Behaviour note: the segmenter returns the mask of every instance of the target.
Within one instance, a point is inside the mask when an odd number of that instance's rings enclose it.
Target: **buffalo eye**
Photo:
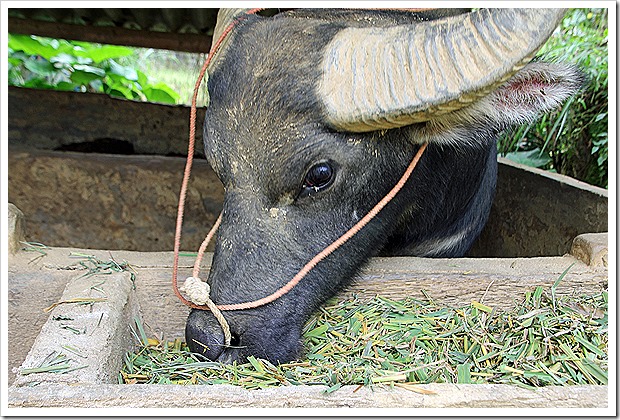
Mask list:
[[[335,172],[334,168],[331,163],[326,161],[317,163],[309,169],[305,176],[300,196],[306,196],[320,191],[328,187],[332,184],[334,178]]]

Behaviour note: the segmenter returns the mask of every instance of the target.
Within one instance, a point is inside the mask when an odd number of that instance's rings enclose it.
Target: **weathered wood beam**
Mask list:
[[[96,142],[102,139],[110,139],[130,143],[137,154],[169,155],[186,155],[189,131],[190,107],[130,101],[101,94],[69,92],[8,87],[8,126],[9,148],[42,149],[52,150],[76,143]],[[202,148],[202,130],[204,111],[198,110],[197,114],[196,147],[196,155],[204,156]]]
[[[573,238],[583,233],[606,232],[608,228],[608,193],[605,189],[587,184],[567,176],[521,165],[504,158],[499,158],[498,175],[496,194],[488,221],[477,242],[469,252],[469,256],[476,257],[492,256],[497,257],[521,257],[562,255],[570,251]]]
[[[130,29],[108,26],[88,26],[9,17],[8,22],[8,32],[22,34],[44,36],[48,37],[108,44],[160,49],[198,53],[208,53],[212,42],[212,37],[208,35],[185,33],[160,32]]]
[[[8,160],[9,174],[8,179],[9,201],[24,213],[25,238],[51,246],[65,245],[105,249],[168,250],[173,248],[176,210],[183,171],[186,163],[184,158],[143,155],[128,156],[99,153],[81,153],[33,150],[24,151],[10,151]],[[196,250],[221,211],[224,191],[221,183],[205,159],[195,159],[185,207],[183,249]]]

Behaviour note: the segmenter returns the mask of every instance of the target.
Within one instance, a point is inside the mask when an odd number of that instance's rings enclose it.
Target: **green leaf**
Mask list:
[[[106,69],[106,79],[110,80],[111,84],[117,84],[126,87],[131,86],[129,85],[133,82],[132,81],[121,75],[107,71],[109,69]]]
[[[33,79],[26,81],[22,86],[30,88],[47,89],[52,89],[55,87],[50,84],[44,79],[38,78],[33,78]]]
[[[82,44],[82,49],[75,49],[74,54],[79,57],[84,57],[92,59],[96,63],[100,63],[105,60],[133,55],[133,50],[130,48],[122,46],[106,45],[95,45],[85,46]]]
[[[463,363],[465,364],[461,364],[457,365],[457,383],[462,384],[470,384],[471,382],[471,375],[470,371],[471,365],[470,363]]]
[[[80,85],[86,85],[95,80],[99,80],[104,78],[106,74],[104,70],[93,66],[77,64],[73,66],[75,70],[71,73],[70,80]]]
[[[24,82],[24,80],[22,76],[19,71],[16,70],[18,69],[10,69],[8,73],[8,81],[10,86],[23,86]]]
[[[27,69],[36,74],[43,77],[50,76],[56,73],[55,67],[50,62],[46,60],[36,59],[29,59],[24,62],[24,65]]]
[[[541,382],[541,384],[545,384],[546,383],[550,384],[554,382],[554,379],[549,373],[537,371],[525,371],[523,374],[524,377],[529,379],[534,378]]]
[[[130,89],[124,88],[120,86],[116,87],[107,89],[106,92],[109,95],[115,97],[119,97],[127,99],[133,99],[133,96]]]
[[[77,64],[83,65],[84,64],[88,64],[93,63],[91,59],[83,57],[77,57],[73,55],[66,53],[60,53],[50,59],[50,62],[55,63],[63,64],[66,66]]]
[[[106,74],[105,70],[102,69],[98,67],[87,65],[81,64],[77,64],[73,66],[75,70],[79,70],[90,73],[95,74],[103,78]]]
[[[471,305],[472,307],[487,313],[491,313],[493,309],[493,308],[476,301],[471,301]]]
[[[590,376],[595,378],[600,384],[606,385],[608,382],[608,373],[595,363],[587,358],[582,358],[578,366],[582,371],[586,371]]]
[[[148,340],[148,338],[144,330],[141,319],[140,318],[136,316],[134,319],[137,328],[139,332],[142,343],[145,347],[149,345]]]
[[[48,60],[55,55],[60,54],[58,50],[51,46],[45,45],[37,39],[27,35],[10,34],[9,39],[9,47],[15,51],[22,51],[26,54],[40,56]]]
[[[558,278],[559,279],[556,279],[551,288],[552,293],[554,293],[555,290],[561,281],[562,281],[569,271],[575,264],[576,263],[572,263],[564,270]]]
[[[146,86],[149,85],[149,77],[141,71],[137,70],[137,72],[136,70],[138,78],[137,82],[142,86]]]
[[[162,103],[175,104],[179,97],[179,95],[170,88],[162,83],[158,83],[154,88],[149,86],[143,89],[143,92],[148,100],[151,102],[157,102]]]
[[[138,76],[137,71],[131,67],[123,66],[110,59],[108,62],[109,64],[109,73],[124,77],[128,80],[133,81],[138,81]]]
[[[58,83],[53,87],[57,90],[64,91],[74,91],[80,87],[75,84],[76,83],[71,83],[63,81]]]
[[[133,99],[133,93],[131,88],[127,87],[123,82],[129,83],[124,77],[113,74],[107,73],[105,78],[103,80],[104,84],[103,87],[103,91],[110,96],[121,97],[128,99]]]
[[[574,335],[575,340],[577,341],[586,348],[597,355],[602,358],[606,358],[606,353],[590,342],[587,339],[576,333]]]
[[[247,359],[248,361],[254,368],[257,372],[265,372],[265,371],[264,367],[260,361],[253,356],[249,356]]]
[[[336,391],[342,387],[342,384],[339,382],[324,390],[324,393],[328,394],[332,393]]]
[[[86,85],[90,83],[90,82],[94,80],[103,78],[103,76],[97,73],[83,70],[76,70],[71,74],[70,78],[72,81],[80,85]]]
[[[606,118],[608,114],[606,113],[600,113],[602,114],[598,114],[595,118],[595,122],[601,121],[602,119]]]
[[[305,336],[310,337],[319,337],[321,336],[328,330],[329,326],[328,324],[324,324],[306,333]]]
[[[520,151],[507,153],[505,157],[510,160],[517,163],[533,167],[539,168],[543,167],[551,162],[551,158],[546,154],[541,152],[539,148],[533,150],[527,151]]]

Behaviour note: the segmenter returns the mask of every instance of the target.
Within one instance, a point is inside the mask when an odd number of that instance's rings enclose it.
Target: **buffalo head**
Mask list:
[[[237,25],[212,63],[208,82],[210,98],[204,125],[205,155],[225,187],[222,219],[209,278],[212,301],[222,305],[261,299],[284,285],[314,256],[364,216],[395,184],[422,143],[429,142],[428,149],[405,187],[366,228],[313,269],[296,287],[278,300],[258,308],[225,313],[234,337],[233,346],[224,349],[221,328],[209,311],[192,310],[187,321],[186,338],[191,350],[218,361],[244,360],[249,354],[276,362],[285,362],[300,356],[302,325],[321,303],[347,285],[370,257],[381,254],[438,257],[462,257],[480,232],[488,216],[496,181],[496,136],[509,125],[527,121],[555,107],[580,87],[580,72],[566,65],[529,62],[562,18],[563,11],[551,9],[483,9],[472,13],[339,10],[293,10],[270,17],[247,16]],[[243,10],[221,10],[215,37]]]

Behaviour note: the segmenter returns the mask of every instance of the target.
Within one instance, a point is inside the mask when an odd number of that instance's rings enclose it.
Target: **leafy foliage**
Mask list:
[[[86,42],[70,41],[33,36],[9,34],[9,84],[14,86],[84,92],[97,92],[127,99],[175,104],[180,96],[165,84],[155,82],[142,72],[131,67],[121,64],[124,60],[133,55],[134,50],[128,47],[96,44]]]
[[[542,117],[539,121],[519,128],[506,134],[501,138],[498,146],[501,154],[517,162],[562,173],[598,186],[608,187],[608,38],[608,9],[573,9],[565,17],[559,29],[542,48],[538,56],[545,60],[563,62],[571,62],[579,66],[587,75],[587,84],[579,95],[567,101],[560,110]]]

